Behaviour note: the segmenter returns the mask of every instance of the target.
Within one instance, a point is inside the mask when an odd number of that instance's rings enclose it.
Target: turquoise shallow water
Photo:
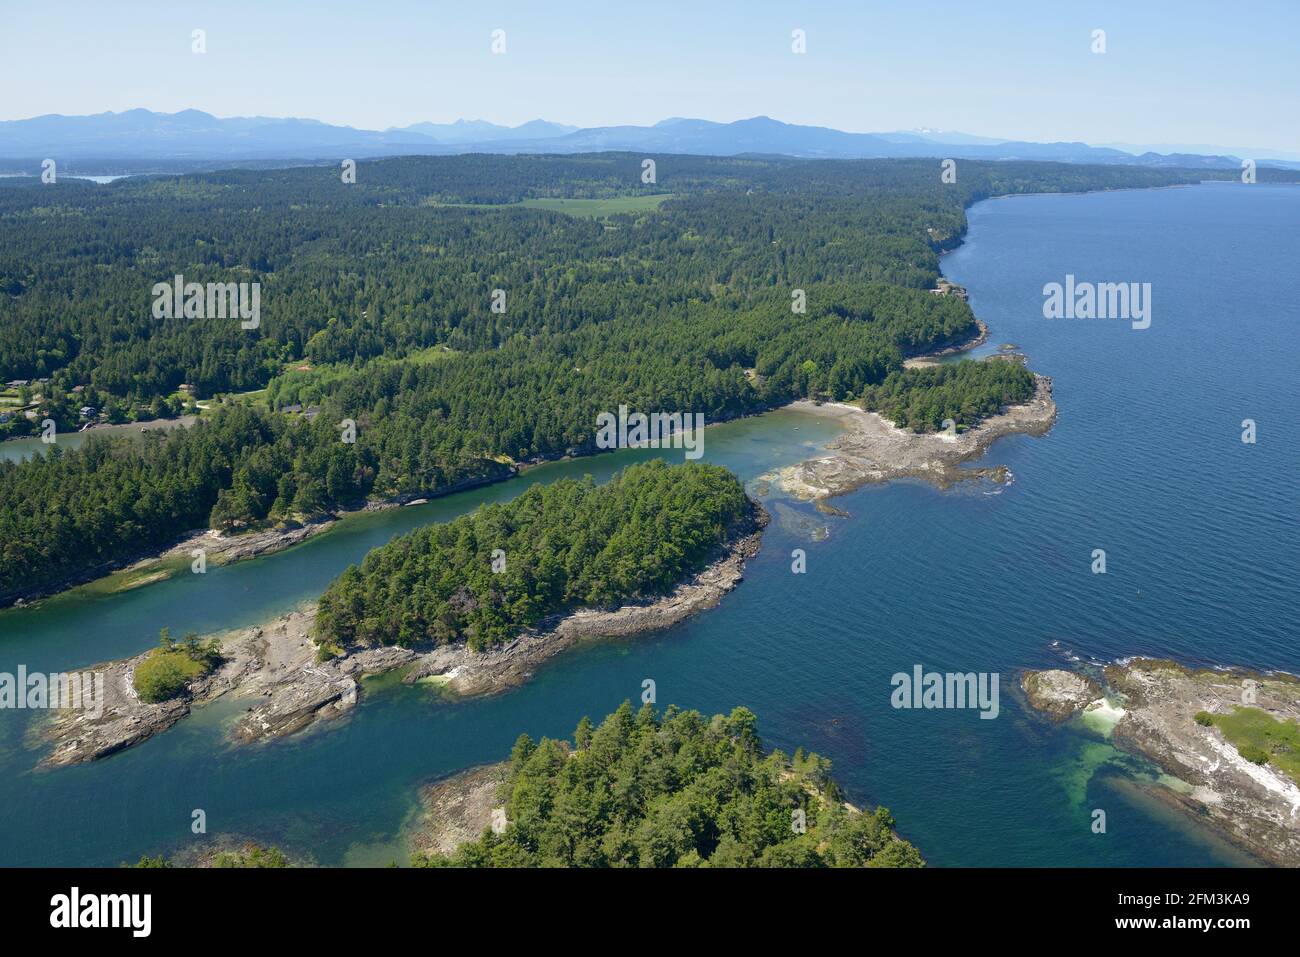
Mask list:
[[[715,610],[657,636],[590,646],[561,657],[518,691],[485,700],[448,704],[424,688],[372,681],[350,721],[271,747],[235,750],[222,743],[230,706],[220,702],[138,748],[89,767],[34,774],[38,753],[24,745],[25,713],[0,712],[0,864],[110,864],[187,843],[192,808],[205,809],[210,830],[275,840],[328,864],[385,863],[404,854],[397,838],[422,780],[504,755],[518,733],[567,735],[581,714],[602,715],[655,679],[659,700],[716,712],[744,703],[756,711],[768,746],[807,747],[828,755],[851,800],[890,806],[903,832],[937,865],[1186,865],[1242,862],[1238,856],[1144,794],[1153,770],[1078,729],[1049,727],[1025,714],[1012,688],[1018,668],[1060,664],[1068,654],[1100,660],[1138,653],[1299,671],[1296,466],[1300,422],[1294,341],[1300,310],[1286,288],[1300,243],[1300,189],[1209,185],[1184,189],[992,200],[971,209],[968,242],[945,260],[945,274],[967,287],[996,344],[1014,341],[1054,380],[1061,419],[1047,438],[1002,440],[987,459],[1010,466],[1016,481],[1003,490],[975,486],[946,493],[912,482],[867,489],[836,500],[852,517],[828,519],[794,503],[768,502],[777,517],[744,583]],[[104,599],[75,593],[33,610],[0,612],[0,670],[72,668],[144,649],[164,624],[177,633],[248,625],[314,595],[347,563],[398,531],[515,494],[529,482],[588,471],[601,477],[648,451],[546,467],[511,483],[418,507],[364,516],[288,552]],[[835,433],[825,420],[779,412],[710,429],[705,456],[748,479],[805,456]],[[1152,327],[1042,318],[1042,286],[1070,274],[1088,280],[1152,282]],[[1000,717],[981,721],[974,711],[894,710],[889,676],[917,664],[940,671],[995,671],[1003,677]],[[1240,443],[1242,418],[1258,421],[1259,444]],[[1108,575],[1089,572],[1093,548],[1107,549]],[[1090,833],[1091,809],[1107,810],[1108,834]],[[808,574],[791,574],[790,551],[807,550]]]

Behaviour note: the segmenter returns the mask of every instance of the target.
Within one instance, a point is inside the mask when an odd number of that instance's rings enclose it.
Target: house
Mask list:
[[[84,406],[79,409],[81,419],[88,419],[94,417],[97,413],[96,407]]]
[[[30,380],[24,379],[15,379],[7,382],[7,386],[10,388],[21,388],[30,384]]]

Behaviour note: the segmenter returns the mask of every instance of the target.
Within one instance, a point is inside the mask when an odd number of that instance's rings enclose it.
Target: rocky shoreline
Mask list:
[[[126,590],[170,578],[178,568],[189,566],[196,550],[202,550],[207,564],[220,565],[279,552],[332,528],[337,521],[349,515],[426,503],[430,500],[466,491],[512,477],[519,471],[512,469],[508,475],[468,480],[435,492],[409,493],[323,514],[301,522],[227,535],[212,529],[198,529],[185,532],[180,540],[160,550],[152,549],[125,560],[106,562],[51,583],[16,590],[0,595],[0,606],[28,607],[38,601],[78,586],[102,580],[113,575],[136,576],[123,582],[118,590]]]
[[[305,521],[278,527],[225,535],[211,528],[186,531],[177,542],[160,550],[151,548],[130,558],[102,563],[52,582],[0,594],[0,606],[25,607],[47,597],[118,574],[135,577],[122,583],[122,591],[170,578],[178,568],[190,563],[196,550],[203,550],[207,563],[220,565],[279,552],[333,527],[336,521],[348,515],[414,505],[503,481],[543,464],[571,459],[568,455],[516,464],[500,474],[466,480],[437,491],[406,493],[351,508],[332,511]],[[906,360],[905,365],[932,365],[938,357],[966,352],[986,342],[990,331],[984,321],[976,319],[979,332],[970,340]],[[837,416],[835,410],[855,408],[834,403],[823,405],[801,400],[785,405],[800,411]],[[764,410],[716,420],[710,426],[771,410]],[[986,477],[1003,481],[1005,470],[992,469]],[[975,470],[964,470],[963,478],[981,477]],[[951,288],[965,291],[946,280],[940,280]],[[1046,380],[1048,393],[1050,403],[1050,380]]]
[[[990,331],[987,325],[977,317],[975,321],[979,331],[975,337],[967,341],[940,349],[926,354],[912,357],[904,361],[904,368],[914,368],[938,365],[938,359],[952,355],[957,355],[967,352],[985,344],[989,339]],[[963,288],[959,298],[966,299],[965,291]]]
[[[504,786],[509,779],[510,762],[502,761],[474,767],[439,778],[419,788],[419,811],[403,829],[403,840],[415,855],[452,855],[462,844],[479,839],[493,824],[494,812],[504,816],[509,795]],[[809,785],[809,795],[825,807],[833,800],[825,789]],[[852,816],[864,813],[860,808],[838,797],[836,802]],[[561,744],[568,751],[568,741]]]
[[[331,527],[341,514],[330,513],[302,523],[280,528],[263,529],[225,537],[214,530],[202,529],[186,532],[182,539],[160,551],[153,550],[124,561],[107,562],[68,576],[56,582],[14,591],[0,596],[0,606],[28,607],[41,600],[73,588],[121,574],[124,578],[118,590],[126,590],[170,578],[180,567],[188,567],[197,549],[203,551],[205,563],[219,565],[281,551]]]
[[[1191,669],[1171,661],[1137,659],[1104,668],[1104,690],[1095,680],[1062,670],[1025,673],[1021,684],[1031,705],[1060,721],[1085,708],[1105,707],[1117,718],[1111,739],[1124,749],[1142,755],[1185,786],[1179,787],[1154,786],[1149,790],[1164,802],[1180,809],[1262,861],[1281,866],[1300,866],[1300,785],[1272,763],[1258,764],[1244,758],[1218,727],[1197,720],[1197,714],[1228,715],[1244,702],[1279,721],[1300,720],[1300,679],[1286,674],[1263,674],[1242,669]],[[1105,695],[1092,702],[1082,702],[1096,688]]]
[[[955,436],[939,433],[917,433],[899,428],[879,414],[842,403],[815,403],[801,399],[787,408],[838,419],[847,431],[827,445],[825,455],[766,474],[760,478],[798,499],[817,502],[867,486],[905,477],[919,478],[945,489],[958,482],[982,479],[1003,484],[1011,477],[1006,467],[960,468],[961,463],[980,457],[997,438],[1012,434],[1045,435],[1057,418],[1050,377],[1035,373],[1035,394],[1028,402],[1010,407]]]
[[[406,493],[347,509],[341,509],[288,525],[225,535],[214,529],[198,529],[185,532],[177,542],[160,550],[153,548],[126,559],[102,563],[50,583],[22,588],[0,595],[0,606],[24,607],[67,590],[116,575],[133,576],[122,581],[120,591],[165,580],[193,560],[195,551],[202,550],[207,564],[221,565],[280,552],[333,527],[335,522],[348,515],[414,505],[503,481],[548,462],[565,461],[569,455],[514,465],[501,474],[467,480],[433,492]],[[905,365],[934,365],[937,358],[968,351],[988,341],[989,329],[982,320],[976,319],[979,332],[970,340],[906,360]],[[793,477],[788,479],[798,497],[820,501],[872,481],[883,481],[910,473],[911,466],[904,464],[879,478],[868,478],[838,490],[810,495],[800,493],[804,483]],[[951,471],[940,467],[939,484],[945,485],[959,479],[989,478],[995,481],[1006,481],[1006,469]],[[839,418],[848,410],[874,415],[840,403],[819,404],[800,399],[784,407]],[[807,466],[810,472],[822,475],[829,471],[816,460],[761,477],[788,491],[784,474]],[[849,426],[850,435],[842,437],[827,447],[850,457],[856,455],[851,439],[856,426]],[[906,450],[884,448],[877,451],[886,457],[900,453],[911,459]],[[963,434],[963,438],[1003,417],[998,416]],[[1051,403],[1049,378],[1037,376],[1046,383],[1047,403]],[[934,471],[934,462],[920,470],[927,473]],[[1039,397],[1038,393],[1024,408],[1033,406]],[[708,423],[713,426],[732,419],[727,418]],[[1033,431],[1030,426],[1009,431]],[[997,357],[1023,360],[1022,356]],[[963,461],[978,451],[959,457]],[[1055,408],[1052,404],[1051,419],[1055,420]],[[877,415],[881,423],[893,426]],[[952,289],[964,290],[948,282]]]
[[[744,565],[758,552],[768,516],[756,503],[753,519],[735,530],[712,563],[659,599],[608,609],[581,609],[549,619],[501,647],[475,654],[462,644],[408,648],[385,646],[358,649],[320,663],[313,635],[316,607],[312,603],[265,624],[220,635],[223,662],[207,676],[192,683],[186,696],[158,704],[141,702],[132,685],[134,669],[150,652],[84,669],[104,676],[104,703],[98,718],[79,710],[58,710],[36,731],[39,741],[50,748],[40,767],[61,767],[104,758],[167,730],[199,706],[226,695],[250,701],[229,732],[233,742],[247,744],[285,737],[328,719],[343,716],[356,706],[362,677],[406,668],[405,682],[427,681],[461,697],[498,693],[525,682],[543,663],[582,640],[636,635],[661,630],[714,606],[743,579]]]
[[[420,788],[420,813],[414,826],[408,829],[406,843],[418,853],[451,855],[464,843],[478,839],[492,823],[492,811],[505,805],[500,789],[507,778],[510,763],[500,762],[473,768],[441,778]]]

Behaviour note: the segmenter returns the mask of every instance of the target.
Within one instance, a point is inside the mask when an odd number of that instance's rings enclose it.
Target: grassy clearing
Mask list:
[[[601,219],[616,215],[654,210],[670,197],[669,193],[656,195],[639,195],[616,197],[605,199],[533,199],[523,201],[520,205],[525,207],[555,211],[582,218]]]
[[[267,409],[267,390],[264,388],[238,393],[231,393],[226,396],[231,401],[247,404],[258,408]]]
[[[358,372],[350,363],[325,363],[313,365],[305,360],[297,360],[285,367],[268,389],[258,390],[255,401],[265,408],[270,408],[273,398],[275,409],[294,404],[308,406],[321,402],[328,392],[330,383],[355,376]],[[401,356],[379,356],[368,359],[362,369],[371,370],[388,365],[418,366],[435,364],[454,360],[460,354],[442,343],[409,352]]]
[[[397,360],[390,361],[401,361],[407,364],[432,364],[456,357],[458,352],[443,344],[439,344],[407,353]],[[376,362],[383,361],[386,357],[381,356],[372,361]]]
[[[1214,726],[1219,728],[1226,739],[1236,747],[1243,757],[1261,764],[1267,762],[1283,772],[1300,785],[1300,724],[1294,719],[1279,721],[1260,708],[1236,706],[1232,714],[1215,714],[1210,716]],[[1198,723],[1203,723],[1198,713]]]
[[[156,703],[180,696],[189,683],[207,674],[221,661],[220,647],[216,638],[204,644],[191,632],[179,644],[171,639],[165,627],[160,634],[160,644],[134,669],[133,684],[142,701]]]
[[[559,212],[579,218],[602,219],[622,214],[651,211],[657,208],[666,200],[672,198],[671,194],[638,194],[636,195],[594,199],[568,198],[546,198],[530,199],[508,204],[450,204],[430,202],[426,205],[464,208],[499,209],[519,207]]]
[[[136,667],[133,680],[134,685],[142,700],[149,702],[160,702],[175,697],[180,694],[188,683],[204,675],[209,667],[204,661],[194,659],[184,652],[155,649],[150,656]]]

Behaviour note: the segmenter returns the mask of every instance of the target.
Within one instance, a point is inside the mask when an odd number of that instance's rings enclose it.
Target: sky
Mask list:
[[[219,115],[297,116],[368,129],[478,117],[511,126],[537,117],[582,126],[649,124],[674,115],[728,121],[762,114],[790,122],[862,132],[934,128],[1012,139],[1151,144],[1210,144],[1279,155],[1300,150],[1300,1],[1268,0],[1239,5],[1193,0],[984,0],[864,0],[814,3],[720,0],[534,0],[518,3],[428,0],[271,0],[43,2],[0,0],[0,120],[144,108],[167,112],[193,108]],[[195,29],[206,31],[206,54],[190,50]],[[807,53],[793,54],[791,34],[804,30]],[[491,52],[492,31],[505,31],[505,53]],[[1106,53],[1093,53],[1093,30],[1105,30]]]

